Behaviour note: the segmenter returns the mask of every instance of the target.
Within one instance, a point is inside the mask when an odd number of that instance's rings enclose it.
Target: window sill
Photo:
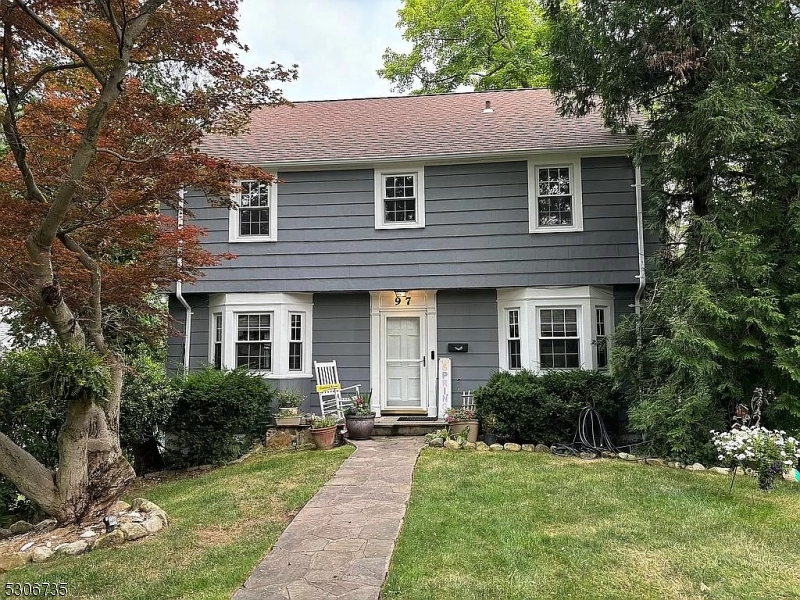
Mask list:
[[[397,224],[380,224],[375,226],[375,230],[381,230],[404,229],[424,229],[426,225],[422,224],[416,223],[405,224],[407,223]]]
[[[229,239],[229,243],[236,243],[269,242],[275,242],[279,241],[276,238],[267,236],[247,236],[243,237],[237,237]]]
[[[562,226],[553,226],[549,227],[544,226],[540,227],[529,229],[529,233],[533,234],[552,233],[561,233],[580,232],[584,231],[582,227],[572,226],[568,227]]]

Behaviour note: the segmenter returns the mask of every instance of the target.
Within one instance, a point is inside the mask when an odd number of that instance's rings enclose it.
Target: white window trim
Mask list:
[[[522,368],[541,373],[539,351],[539,309],[546,308],[577,309],[579,349],[580,353],[579,369],[596,369],[596,348],[593,342],[595,338],[595,308],[601,307],[606,309],[606,334],[607,338],[614,332],[614,301],[611,289],[597,286],[575,286],[577,287],[525,288],[497,289],[499,368],[504,371],[518,372],[509,368],[507,324],[507,310],[519,308],[520,314],[521,353]],[[613,350],[609,344],[609,361]]]
[[[240,216],[240,206],[241,194],[237,192],[231,198],[233,206],[229,211],[229,242],[276,242],[278,230],[277,226],[278,218],[278,199],[277,172],[275,178],[270,185],[269,190],[270,231],[269,235],[241,235],[239,218]],[[253,180],[242,180],[237,182],[237,186],[246,181],[255,181]]]
[[[376,167],[374,171],[374,195],[375,229],[413,229],[425,227],[425,194],[424,165],[410,165],[400,166],[394,166]],[[384,177],[394,175],[414,175],[415,179],[416,205],[416,222],[384,222],[383,192],[384,186]]]
[[[591,337],[593,350],[593,359],[597,369],[604,371],[608,371],[610,367],[611,346],[610,325],[613,329],[613,312],[610,306],[602,302],[598,302],[592,305],[592,333]],[[597,347],[597,309],[601,309],[605,311],[604,318],[604,325],[605,333],[607,366],[603,367],[599,367]]]
[[[528,192],[529,214],[529,233],[545,233],[576,232],[583,231],[582,186],[581,157],[576,155],[561,155],[563,156],[534,157],[528,159]],[[573,224],[569,226],[539,226],[538,211],[538,169],[543,168],[555,168],[557,167],[568,167],[570,174],[570,183],[572,195],[572,204]]]
[[[218,294],[211,297],[209,313],[223,313],[223,340],[222,367],[226,369],[236,368],[236,347],[237,315],[242,314],[271,313],[272,370],[268,372],[264,371],[250,371],[269,379],[281,379],[312,378],[313,294],[268,293],[260,294],[243,293],[241,294]],[[302,371],[289,371],[290,315],[294,313],[304,314],[303,335]],[[209,362],[213,365],[213,335],[209,335]]]

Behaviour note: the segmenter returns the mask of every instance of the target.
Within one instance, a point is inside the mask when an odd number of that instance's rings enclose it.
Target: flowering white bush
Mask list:
[[[763,489],[769,489],[772,485],[772,480],[777,473],[790,470],[800,459],[800,442],[793,437],[787,436],[785,431],[770,430],[763,427],[737,426],[726,432],[711,431],[713,442],[718,452],[718,460],[731,467],[742,466],[750,466],[759,472],[759,486]]]

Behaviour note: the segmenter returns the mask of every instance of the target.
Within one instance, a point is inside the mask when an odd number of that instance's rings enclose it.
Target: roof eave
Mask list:
[[[372,157],[362,157],[323,159],[314,159],[286,161],[254,161],[250,164],[269,170],[332,169],[368,167],[378,165],[404,163],[445,164],[523,159],[533,156],[565,154],[578,155],[582,157],[626,155],[631,148],[631,144],[608,144],[600,145],[520,149],[497,151],[436,154],[423,155],[419,154]]]

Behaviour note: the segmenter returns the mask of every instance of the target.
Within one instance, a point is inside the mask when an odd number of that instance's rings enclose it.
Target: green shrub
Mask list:
[[[529,371],[494,373],[485,385],[476,389],[474,394],[478,418],[483,422],[488,415],[495,414],[497,421],[496,431],[499,437],[525,443],[540,443],[549,444],[572,441],[581,409],[587,405],[593,405],[602,416],[609,430],[615,430],[619,415],[624,406],[622,397],[613,388],[612,381],[606,374],[595,371],[575,370],[571,371],[553,371],[537,375]]]
[[[218,464],[241,456],[265,431],[270,420],[274,390],[263,378],[248,374],[245,370],[223,371],[207,368],[172,381],[178,393],[167,427],[168,441],[168,460],[173,466],[182,467],[205,464]]]
[[[140,474],[150,471],[162,469],[164,465],[160,451],[159,442],[160,435],[164,432],[178,393],[174,386],[170,386],[164,362],[146,352],[130,360],[123,381],[120,421],[120,431],[121,445],[132,460],[136,471]]]

